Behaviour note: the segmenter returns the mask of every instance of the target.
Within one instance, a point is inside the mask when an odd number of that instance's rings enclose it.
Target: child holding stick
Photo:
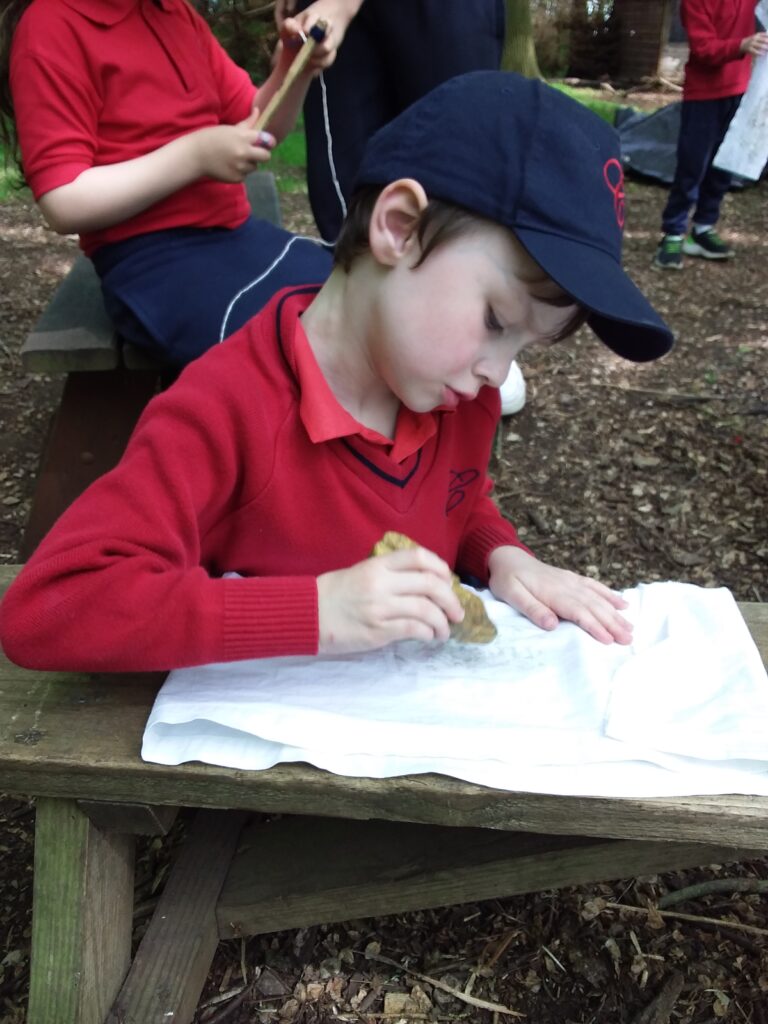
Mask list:
[[[278,60],[267,81],[257,90],[247,73],[231,61],[201,17],[183,0],[0,0],[0,129],[10,151],[19,147],[24,174],[48,224],[60,233],[79,234],[82,249],[93,261],[102,283],[106,306],[120,334],[174,366],[182,366],[243,323],[284,284],[324,279],[330,268],[330,255],[319,246],[252,217],[243,184],[244,177],[269,160],[271,148],[292,128],[312,76],[336,56],[332,43],[320,37],[303,72],[298,75],[265,132],[257,121],[288,76],[302,33],[294,19],[283,22]]]

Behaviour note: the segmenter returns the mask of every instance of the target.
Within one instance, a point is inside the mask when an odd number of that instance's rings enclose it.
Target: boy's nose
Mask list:
[[[511,365],[515,358],[514,354],[507,352],[497,352],[485,360],[482,367],[481,374],[489,386],[499,388],[506,379],[509,373]]]

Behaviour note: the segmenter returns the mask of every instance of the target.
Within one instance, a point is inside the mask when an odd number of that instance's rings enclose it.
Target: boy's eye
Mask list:
[[[499,321],[492,307],[488,306],[486,311],[485,322],[486,328],[491,331],[498,333],[503,332],[504,329],[502,325]]]

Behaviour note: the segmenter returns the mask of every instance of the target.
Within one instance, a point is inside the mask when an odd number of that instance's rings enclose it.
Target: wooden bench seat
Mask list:
[[[175,767],[144,763],[139,756],[143,729],[163,676],[26,672],[0,659],[0,790],[37,797],[31,991],[28,1024],[125,1024],[191,1020],[219,938],[478,899],[751,857],[768,848],[768,798],[729,796],[646,799],[569,798],[492,790],[434,774],[381,780],[343,778],[297,763],[259,772],[247,772],[196,763]],[[178,806],[201,808],[133,963],[130,954],[135,834],[165,832]],[[764,658],[768,661],[768,604],[742,604],[741,609]],[[291,816],[247,824],[247,812],[268,812]],[[0,566],[0,593],[18,570]]]

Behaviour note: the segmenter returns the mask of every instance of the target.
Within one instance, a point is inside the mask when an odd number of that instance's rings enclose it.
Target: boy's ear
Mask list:
[[[422,212],[428,204],[428,198],[422,185],[414,179],[398,179],[383,188],[374,206],[369,224],[369,243],[371,252],[377,262],[385,266],[393,266],[404,256],[410,254],[418,243],[415,230]]]

